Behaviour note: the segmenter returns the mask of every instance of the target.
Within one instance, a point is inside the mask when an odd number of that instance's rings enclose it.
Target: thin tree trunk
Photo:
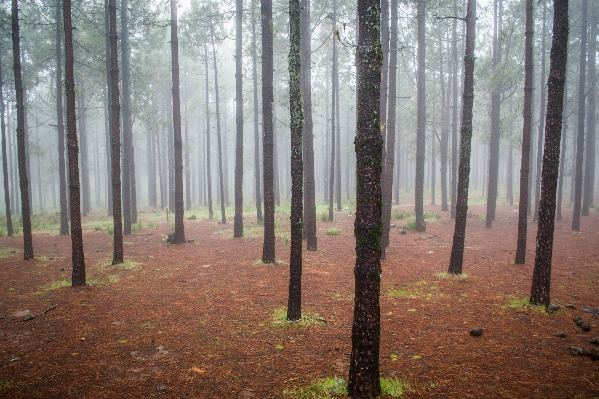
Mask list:
[[[131,181],[130,158],[132,142],[132,125],[130,105],[130,96],[129,83],[130,79],[129,62],[128,28],[127,21],[127,0],[121,0],[120,10],[121,14],[121,60],[122,78],[121,82],[122,96],[122,150],[121,154],[122,158],[122,192],[123,228],[123,234],[127,235],[131,234]]]
[[[252,0],[251,6],[252,36],[252,70],[253,92],[254,138],[254,162],[255,196],[257,215],[257,222],[261,224],[263,220],[262,211],[261,179],[260,166],[260,151],[259,128],[258,93],[257,66],[257,51],[255,21],[255,0]]]
[[[337,121],[336,102],[336,97],[338,93],[337,87],[338,81],[337,77],[338,73],[338,66],[337,59],[338,55],[337,48],[336,17],[336,0],[333,0],[332,28],[333,36],[332,61],[332,71],[331,75],[332,89],[331,105],[332,109],[331,124],[331,153],[329,175],[329,206],[328,221],[333,221],[334,194],[335,188],[335,167],[336,145],[336,125]]]
[[[111,125],[112,135],[112,192],[113,214],[113,265],[123,263],[123,234],[121,200],[121,183],[120,176],[121,172],[120,161],[120,103],[119,88],[118,84],[119,80],[117,36],[116,27],[116,0],[109,0],[109,19],[110,53],[111,95],[112,121]]]
[[[589,62],[588,72],[590,79],[588,91],[588,111],[586,123],[587,127],[586,142],[584,162],[585,162],[583,195],[582,202],[582,216],[589,216],[590,207],[593,203],[594,180],[595,164],[595,155],[596,107],[597,103],[596,94],[596,62],[597,40],[597,5],[593,3],[590,14],[590,38],[588,56],[588,64]]]
[[[342,211],[341,200],[341,169],[340,130],[341,125],[340,116],[340,96],[339,73],[339,52],[337,47],[335,59],[337,74],[334,75],[335,82],[336,96],[335,108],[336,110],[336,132],[335,130],[336,137],[335,144],[336,142],[335,150],[336,154],[335,159],[335,198],[337,206],[337,211]]]
[[[568,105],[568,97],[567,95],[568,87],[567,83],[564,88],[564,100],[562,137],[561,144],[561,149],[560,162],[558,183],[557,200],[556,210],[557,214],[556,219],[561,222],[562,218],[562,214],[561,210],[562,206],[563,189],[564,181],[564,170],[566,154],[567,137],[568,127],[568,113],[567,109]]]
[[[1,137],[3,172],[4,192],[7,233],[7,237],[12,237],[14,233],[12,221],[11,204],[10,198],[9,177],[7,150],[6,130],[5,119],[5,105],[3,92],[4,82],[2,76],[2,70],[1,59],[0,62],[0,123],[2,139]]]
[[[458,62],[457,39],[457,19],[453,19],[452,38],[452,100],[451,153],[451,218],[455,218],[456,211],[457,191],[457,175],[458,155],[457,151],[458,135],[457,121],[458,115],[458,81],[457,77],[458,73]],[[457,0],[454,0],[453,9],[454,15],[457,15]]]
[[[263,165],[264,197],[264,238],[262,258],[263,263],[275,263],[275,243],[274,220],[274,196],[273,173],[273,144],[274,139],[273,124],[273,40],[272,17],[272,0],[261,0],[261,7],[262,35],[262,91],[263,113]]]
[[[533,64],[533,0],[527,0],[526,5],[525,57],[525,74],[524,95],[523,118],[523,128],[520,176],[519,211],[517,245],[515,260],[515,264],[524,264],[526,256],[527,234],[527,215],[529,195],[529,168],[532,124]]]
[[[106,167],[107,171],[106,186],[106,199],[108,212],[108,216],[113,216],[112,185],[112,133],[113,129],[112,124],[113,120],[112,111],[113,113],[112,102],[112,89],[111,66],[111,48],[109,28],[109,0],[105,0],[105,33],[106,37],[105,42],[106,85],[105,110],[105,122],[106,140],[105,144],[106,150]]]
[[[206,122],[206,162],[207,184],[208,205],[209,211],[209,219],[213,218],[212,189],[211,159],[210,155],[211,153],[211,137],[210,114],[209,99],[210,101],[209,78],[208,58],[207,47],[207,43],[204,41],[205,69],[205,84]]]
[[[160,194],[160,209],[164,209],[166,201],[165,188],[165,184],[163,174],[163,166],[164,164],[162,158],[161,150],[160,150],[162,146],[160,142],[160,139],[158,131],[156,131],[155,136],[156,141],[155,142],[155,147],[157,151],[158,169],[159,186]]]
[[[213,61],[215,83],[215,101],[216,123],[217,136],[218,154],[218,165],[220,202],[221,210],[221,222],[224,226],[226,223],[226,219],[225,208],[226,204],[225,195],[224,172],[223,167],[223,149],[221,131],[221,126],[219,105],[219,96],[218,77],[216,57],[215,47],[214,30],[212,22],[210,20],[210,27]]]
[[[82,234],[80,205],[80,187],[79,168],[78,161],[79,151],[77,139],[76,118],[76,107],[74,73],[74,62],[71,11],[71,0],[63,0],[63,10],[65,41],[65,83],[67,106],[67,132],[69,167],[69,193],[70,199],[71,221],[72,263],[72,287],[81,286],[86,285],[86,276]]]
[[[80,106],[80,129],[79,133],[80,137],[81,173],[81,200],[82,216],[88,216],[91,209],[91,192],[89,176],[88,145],[87,121],[86,112],[87,104],[85,100],[83,85],[81,85],[79,100]]]
[[[445,76],[443,66],[443,43],[441,38],[439,39],[440,57],[440,80],[442,104],[442,109],[441,113],[442,117],[441,126],[440,149],[440,172],[441,194],[441,211],[448,211],[447,190],[447,170],[449,135],[449,126],[447,122],[449,116],[447,112],[448,108],[447,104],[449,100],[449,90],[447,90],[447,97],[445,91]]]
[[[586,74],[587,38],[587,18],[588,0],[582,0],[582,7],[581,9],[582,17],[580,43],[580,64],[579,75],[578,98],[578,126],[576,152],[575,177],[575,187],[573,213],[572,230],[579,231],[580,229],[581,204],[582,200],[583,168],[585,129],[585,104]]]
[[[289,93],[291,136],[291,165],[292,191],[290,224],[291,228],[290,259],[290,268],[289,291],[287,313],[287,320],[292,321],[301,320],[301,286],[302,264],[302,233],[303,191],[302,132],[304,120],[301,87],[300,21],[300,0],[289,0],[290,49],[288,61],[289,65]]]
[[[511,142],[509,143],[508,156],[507,174],[506,183],[506,198],[508,202],[509,200],[510,205],[513,205],[513,147]],[[511,130],[511,124],[510,126],[510,132]],[[511,133],[510,136],[511,138]]]
[[[242,66],[242,20],[243,0],[236,0],[236,140],[235,163],[235,205],[234,228],[234,237],[243,237],[243,100],[242,79],[243,75]]]
[[[418,0],[417,10],[418,32],[418,53],[417,58],[418,62],[417,81],[417,123],[416,146],[416,166],[415,189],[415,197],[416,231],[421,232],[427,231],[424,219],[424,179],[425,157],[426,123],[426,65],[425,32],[426,28],[425,23],[425,8],[426,4],[424,0]]]
[[[190,210],[192,205],[192,201],[191,170],[192,167],[190,159],[190,150],[191,144],[189,138],[189,128],[187,106],[187,79],[184,83],[184,119],[185,127],[184,131],[186,147],[185,152],[185,209]]]
[[[376,0],[358,0],[359,30],[356,55],[357,71],[357,133],[355,141],[357,190],[354,232],[356,239],[356,261],[354,270],[355,284],[354,314],[352,328],[352,348],[350,360],[348,387],[349,396],[355,399],[373,398],[381,394],[379,366],[380,334],[380,307],[379,303],[381,271],[380,258],[381,253],[382,205],[381,181],[383,141],[381,136],[379,115],[382,54],[380,50],[380,9]]]
[[[530,303],[538,305],[548,305],[550,301],[551,268],[555,219],[556,195],[560,150],[561,131],[562,127],[563,97],[566,74],[566,70],[568,43],[568,0],[554,0],[554,19],[550,71],[548,83],[548,92],[547,115],[545,133],[545,144],[542,171],[542,188],[539,215],[535,263],[532,280]]]
[[[451,256],[448,272],[452,274],[462,274],[462,269],[466,226],[468,206],[468,192],[470,168],[474,90],[474,64],[475,60],[474,53],[476,14],[476,0],[468,0],[466,20],[466,33],[464,63],[464,84],[460,152],[459,176],[457,192],[455,227]]]
[[[56,26],[56,99],[57,124],[58,144],[58,160],[60,208],[60,235],[68,235],[67,195],[65,161],[65,144],[64,117],[63,103],[62,82],[62,52],[61,9],[62,9],[60,0],[56,0],[56,14],[55,18]]]

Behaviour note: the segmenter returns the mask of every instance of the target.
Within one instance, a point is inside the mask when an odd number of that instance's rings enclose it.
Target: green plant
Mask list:
[[[436,277],[440,279],[466,279],[470,277],[469,275],[465,273],[459,274],[453,274],[446,272],[440,272],[435,274]]]
[[[405,391],[409,389],[409,385],[405,381],[394,378],[380,378],[381,389],[382,395],[387,395],[396,398],[401,397]]]
[[[400,220],[409,218],[414,216],[414,212],[412,211],[400,211],[402,212],[397,212],[393,213],[393,217],[394,219],[398,219]]]
[[[308,312],[302,312],[302,317],[300,321],[296,322],[289,322],[287,319],[287,308],[284,307],[274,308],[271,318],[271,322],[270,326],[273,328],[284,328],[290,326],[299,326],[306,327],[312,325],[316,323],[327,323],[324,319],[315,314]]]
[[[322,211],[319,216],[319,220],[322,222],[327,222],[328,220],[328,211]]]
[[[132,232],[136,232],[142,229],[143,228],[143,224],[141,220],[138,220],[138,222],[134,224],[132,224],[131,228]]]
[[[114,225],[112,224],[108,224],[107,226],[106,224],[106,229],[109,235],[113,235],[114,233]]]
[[[117,282],[121,279],[120,278],[118,275],[109,275],[108,277],[108,281],[112,283]]]
[[[338,235],[342,232],[341,231],[338,227],[332,227],[332,228],[326,231],[325,234],[328,235]]]
[[[403,229],[405,231],[414,231],[416,228],[416,223],[415,219],[411,219],[404,224]]]
[[[485,221],[486,219],[486,215],[484,214],[477,214],[476,217],[477,220],[481,221]]]
[[[427,219],[432,220],[436,220],[441,219],[441,214],[437,212],[431,212],[425,211],[424,214],[424,218]]]
[[[283,396],[295,399],[327,399],[331,398],[331,395],[348,395],[347,386],[347,382],[343,378],[334,376],[336,377],[327,377],[318,379],[314,381],[307,387],[300,387],[283,390]]]

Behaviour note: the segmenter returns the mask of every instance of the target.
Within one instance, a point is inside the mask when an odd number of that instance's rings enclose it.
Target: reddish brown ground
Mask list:
[[[286,306],[289,249],[282,238],[277,240],[277,257],[283,261],[275,266],[254,264],[261,257],[262,239],[254,228],[253,238],[232,239],[232,226],[226,230],[208,220],[186,221],[186,236],[196,243],[169,247],[163,240],[170,230],[145,228],[125,238],[126,259],[140,264],[129,268],[109,266],[112,246],[108,232],[87,229],[84,236],[89,286],[75,289],[69,287],[50,290],[43,287],[53,281],[70,280],[70,238],[46,234],[34,235],[35,254],[47,257],[24,263],[19,252],[0,259],[0,398],[239,398],[281,398],[283,389],[306,385],[320,376],[348,376],[352,311],[354,249],[353,218],[340,211],[333,223],[319,222],[319,251],[304,253],[303,309],[328,321],[304,327],[272,325],[274,309]],[[571,212],[566,209],[565,220],[556,225],[551,299],[561,304],[574,303],[576,310],[565,309],[550,315],[527,307],[507,308],[509,300],[527,298],[531,283],[536,223],[530,222],[528,265],[514,265],[517,217],[516,207],[502,206],[493,230],[484,229],[484,221],[469,217],[464,267],[468,279],[441,279],[435,274],[447,270],[454,224],[445,212],[439,222],[429,223],[427,232],[402,235],[394,228],[387,260],[383,265],[381,296],[382,331],[380,360],[382,376],[404,378],[412,388],[404,397],[475,398],[599,398],[599,362],[592,362],[588,356],[574,357],[567,352],[571,344],[589,349],[588,339],[599,335],[599,320],[579,311],[583,306],[599,306],[599,212],[582,219],[582,233],[570,232]],[[572,317],[583,316],[594,329],[589,333],[576,332]],[[29,308],[37,317],[27,323],[11,316],[15,312]],[[20,248],[22,238],[0,238],[0,247]],[[485,329],[482,338],[469,337],[469,329],[480,325]],[[341,235],[325,235],[323,231],[338,224]],[[473,206],[470,213],[484,213],[484,206]],[[553,336],[558,330],[569,334],[565,339]],[[53,305],[57,306],[42,318],[41,313]],[[399,296],[388,295],[390,290],[402,290]],[[255,224],[253,219],[245,218],[246,225]]]

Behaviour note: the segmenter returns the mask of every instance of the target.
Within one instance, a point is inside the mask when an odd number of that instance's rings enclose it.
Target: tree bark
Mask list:
[[[550,301],[551,268],[555,219],[556,193],[559,163],[561,131],[562,127],[563,96],[565,83],[568,43],[568,0],[554,0],[554,18],[550,68],[548,83],[548,97],[545,133],[545,143],[542,170],[542,181],[535,263],[532,280],[530,303],[538,305],[548,305]]]
[[[567,109],[568,105],[568,97],[567,93],[568,89],[568,85],[565,85],[564,90],[564,105],[563,114],[564,116],[563,121],[562,134],[560,162],[558,184],[557,198],[556,213],[556,220],[561,221],[562,219],[562,214],[561,210],[562,206],[563,189],[564,181],[564,170],[566,154],[567,137],[568,127],[568,113]]]
[[[213,219],[212,187],[211,158],[211,141],[210,110],[209,103],[210,99],[209,80],[208,55],[207,50],[207,43],[205,40],[204,45],[205,67],[205,86],[206,126],[206,162],[207,184],[207,190],[209,214],[209,219]]]
[[[473,86],[474,82],[474,65],[475,59],[474,54],[475,34],[476,12],[476,0],[468,0],[466,20],[466,37],[464,61],[464,78],[463,107],[461,133],[459,175],[457,191],[455,226],[450,263],[448,272],[452,274],[462,274],[462,269],[466,226],[468,206],[468,192],[470,168],[474,90]]]
[[[457,127],[458,109],[458,78],[458,61],[457,38],[457,19],[453,19],[452,38],[452,112],[451,155],[451,217],[455,218],[456,211],[457,191],[457,173],[458,155],[457,151],[458,135]],[[457,15],[457,0],[454,0],[453,8],[454,12],[454,15]]]
[[[186,145],[185,152],[185,160],[184,164],[185,176],[185,209],[190,211],[192,204],[192,194],[193,192],[191,174],[191,169],[192,167],[190,157],[190,150],[191,144],[189,138],[189,127],[187,105],[187,80],[185,80],[184,83],[184,137]]]
[[[257,68],[257,48],[255,22],[255,0],[252,0],[251,7],[252,12],[251,17],[252,25],[252,70],[253,92],[254,128],[254,168],[255,190],[255,197],[257,216],[257,221],[259,224],[263,222],[262,207],[260,161],[260,147],[259,130],[258,91]]]
[[[121,67],[122,73],[121,77],[122,101],[122,150],[121,154],[122,158],[122,193],[123,229],[123,235],[131,235],[131,192],[130,149],[132,145],[132,125],[130,105],[130,96],[129,83],[130,79],[129,62],[128,28],[127,21],[127,0],[121,0],[120,8],[121,14]]]
[[[262,91],[263,113],[263,148],[264,214],[264,238],[262,259],[263,263],[275,263],[274,201],[273,162],[274,133],[273,128],[273,40],[272,17],[272,0],[261,0],[261,7],[262,35]]]
[[[57,124],[58,144],[58,161],[59,183],[60,222],[60,235],[68,235],[67,191],[66,184],[65,156],[65,142],[64,119],[62,81],[62,43],[61,20],[61,5],[60,0],[56,0],[56,13],[55,17],[56,25],[56,99]]]
[[[349,396],[355,399],[374,398],[381,394],[379,366],[380,332],[380,307],[379,303],[381,266],[380,262],[382,225],[382,201],[381,184],[383,140],[381,136],[379,115],[382,54],[380,39],[380,6],[378,0],[358,0],[359,30],[356,53],[357,73],[357,123],[355,144],[356,156],[356,217],[354,227],[354,232],[356,239],[356,261],[354,270],[355,284],[354,314],[352,328],[352,349],[351,353],[348,386]]]
[[[338,123],[337,119],[336,104],[336,97],[338,93],[337,87],[338,81],[337,77],[338,73],[338,69],[337,56],[338,58],[337,45],[336,18],[336,0],[333,0],[332,29],[333,36],[332,55],[332,72],[331,76],[332,88],[332,98],[331,135],[331,155],[329,173],[329,206],[328,221],[333,221],[334,196],[335,192],[335,168],[336,146],[336,123]]]
[[[0,60],[0,123],[2,139],[1,140],[2,152],[3,174],[4,189],[5,209],[6,216],[7,234],[8,237],[12,237],[14,233],[12,221],[11,204],[9,182],[9,175],[8,166],[6,134],[5,115],[5,105],[3,91],[2,66]]]
[[[67,113],[67,133],[69,168],[69,185],[71,228],[72,256],[72,287],[81,286],[86,285],[86,276],[81,221],[80,200],[80,184],[78,158],[79,154],[76,124],[77,123],[74,74],[74,63],[71,10],[71,0],[63,0],[63,9],[65,44],[65,81]]]
[[[546,98],[545,83],[546,46],[546,11],[547,7],[545,2],[543,2],[543,23],[541,43],[541,84],[540,97],[541,103],[539,125],[537,140],[537,158],[535,184],[535,209],[533,217],[533,221],[537,221],[538,219],[541,182],[541,170],[543,153],[542,153],[541,149],[543,145],[543,137],[545,113],[545,104]]]
[[[288,61],[289,65],[289,93],[291,136],[291,166],[292,190],[290,223],[291,227],[289,292],[287,312],[287,320],[292,321],[301,320],[301,286],[302,264],[302,249],[303,175],[302,132],[304,122],[301,86],[300,21],[300,0],[289,0],[290,49]]]
[[[417,123],[416,146],[416,166],[415,189],[415,201],[416,231],[421,232],[427,231],[424,219],[424,178],[425,156],[426,124],[426,63],[425,32],[426,28],[425,21],[425,0],[418,0],[417,8],[418,38],[418,47],[417,60],[418,64],[417,71]]]
[[[91,190],[89,176],[88,143],[87,120],[86,112],[87,104],[85,100],[83,85],[81,85],[79,100],[80,115],[79,118],[80,130],[79,128],[80,145],[81,145],[79,150],[81,158],[81,210],[82,216],[88,216],[91,209]],[[66,49],[66,43],[65,45],[65,51]]]
[[[449,127],[448,123],[449,117],[447,113],[449,98],[449,93],[445,94],[445,76],[443,66],[443,42],[441,38],[439,38],[440,62],[440,80],[442,104],[442,109],[441,114],[443,119],[441,123],[440,152],[440,172],[441,194],[441,211],[448,211],[447,190],[447,169],[449,137]]]
[[[516,264],[525,264],[527,237],[527,215],[529,195],[529,168],[532,124],[533,66],[533,0],[526,0],[526,19],[525,42],[525,72],[524,95],[523,118],[523,128],[520,177],[519,210],[517,245],[515,260]]]
[[[591,7],[590,18],[590,36],[588,56],[588,64],[589,62],[588,72],[590,79],[588,91],[588,111],[586,124],[587,126],[586,141],[584,162],[585,162],[583,195],[582,202],[582,216],[589,216],[590,207],[593,203],[594,180],[595,164],[595,155],[596,107],[597,103],[596,94],[596,62],[597,40],[597,6],[594,2]]]
[[[235,166],[235,205],[234,228],[234,237],[243,237],[243,102],[242,79],[243,75],[242,66],[242,20],[243,0],[236,0],[236,143]]]

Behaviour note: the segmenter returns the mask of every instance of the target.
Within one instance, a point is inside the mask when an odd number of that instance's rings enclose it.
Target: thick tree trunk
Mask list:
[[[466,226],[468,206],[468,192],[470,168],[472,129],[474,90],[474,65],[475,59],[474,55],[476,12],[476,0],[468,0],[466,20],[466,33],[464,63],[464,84],[460,152],[459,177],[457,191],[455,226],[450,262],[448,272],[452,274],[462,274],[462,269]]]
[[[253,89],[254,141],[254,168],[255,190],[255,196],[257,216],[257,222],[261,224],[263,220],[262,209],[261,181],[260,160],[259,120],[257,67],[257,50],[255,22],[255,0],[252,0],[251,7],[252,12],[251,16],[252,36],[252,73]]]
[[[217,139],[219,186],[219,194],[221,210],[221,223],[226,226],[226,217],[225,208],[226,204],[225,193],[224,172],[223,167],[223,150],[221,130],[219,94],[218,77],[216,57],[215,47],[214,28],[211,20],[210,22],[210,27],[213,61],[215,85],[215,103],[216,121]]]
[[[300,31],[301,69],[301,91],[303,102],[303,114],[304,118],[302,144],[303,148],[304,180],[304,235],[307,240],[306,249],[310,251],[317,251],[315,187],[314,152],[313,135],[312,102],[311,90],[312,88],[311,71],[311,39],[310,16],[310,0],[301,0]]]
[[[586,72],[587,40],[587,16],[588,0],[582,0],[582,10],[581,8],[582,17],[580,43],[580,60],[579,73],[578,96],[578,114],[576,152],[575,175],[575,183],[573,211],[572,230],[579,231],[580,227],[583,175],[583,168],[585,129],[585,118],[586,106],[585,108]]]
[[[67,191],[66,182],[65,157],[65,142],[64,119],[62,81],[62,41],[61,18],[61,0],[56,0],[56,13],[55,17],[56,25],[56,99],[57,124],[58,144],[58,161],[60,218],[60,235],[68,235]]]
[[[566,74],[566,69],[568,45],[568,0],[554,0],[554,19],[550,71],[548,82],[548,92],[547,115],[545,133],[545,144],[542,169],[541,201],[540,201],[535,264],[533,273],[530,303],[540,305],[548,305],[550,301],[551,268],[555,219],[556,195],[560,150],[560,144],[562,124],[563,97]]]
[[[109,0],[109,19],[110,55],[111,95],[112,120],[111,125],[112,137],[112,141],[111,145],[112,149],[112,187],[113,221],[113,265],[123,263],[123,233],[122,220],[121,197],[121,181],[120,176],[121,172],[120,161],[120,111],[119,80],[117,35],[116,28],[116,0]]]
[[[22,78],[19,29],[18,4],[17,0],[12,0],[11,5],[12,35],[14,80],[16,97],[17,117],[17,141],[19,181],[21,196],[22,222],[24,247],[23,246],[24,260],[29,260],[34,258],[31,227],[30,212],[29,183],[27,172],[26,161],[25,140],[26,142],[25,123],[24,90]]]
[[[590,18],[590,38],[588,56],[588,73],[591,80],[589,84],[588,93],[588,111],[586,125],[587,125],[586,142],[584,162],[585,162],[583,195],[582,202],[582,216],[589,216],[590,207],[593,203],[594,180],[595,164],[595,155],[596,107],[597,103],[596,94],[596,62],[597,40],[597,29],[598,9],[597,4],[593,3],[591,7]]]
[[[236,137],[235,160],[235,205],[234,228],[234,237],[243,237],[243,102],[242,79],[243,75],[242,66],[242,20],[243,0],[236,0]]]
[[[289,93],[291,136],[291,168],[292,190],[290,223],[291,227],[289,292],[287,312],[287,320],[292,321],[301,320],[301,286],[302,264],[302,228],[303,198],[303,171],[302,132],[304,120],[301,87],[300,20],[300,0],[289,0],[290,49],[288,61],[289,77]]]
[[[130,158],[132,143],[132,124],[130,104],[130,96],[129,83],[130,79],[129,62],[129,55],[127,14],[128,0],[121,0],[120,10],[121,14],[121,66],[122,78],[121,82],[122,96],[122,150],[121,154],[122,158],[122,192],[123,228],[123,234],[127,235],[131,234],[131,181]]]
[[[272,17],[272,0],[261,0],[261,7],[262,35],[262,91],[263,113],[263,154],[264,208],[264,237],[262,259],[263,263],[275,263],[275,243],[274,220],[274,209],[275,205],[274,196],[273,167],[273,146],[274,142],[273,119],[273,40]]]
[[[379,303],[381,270],[382,197],[381,186],[383,140],[381,136],[379,115],[382,54],[380,47],[380,7],[377,0],[358,0],[359,30],[356,53],[357,73],[357,123],[355,144],[357,189],[354,231],[356,239],[356,261],[354,270],[355,284],[354,314],[352,328],[352,348],[350,360],[348,387],[349,396],[355,399],[375,398],[381,394],[379,366],[380,332],[380,307]]]
[[[3,91],[2,66],[0,60],[0,123],[2,139],[1,140],[2,152],[3,176],[4,190],[5,208],[7,231],[7,236],[12,237],[14,233],[12,222],[11,203],[10,199],[9,176],[7,150],[5,116],[5,105]]]
[[[175,204],[175,230],[170,242],[174,244],[180,244],[185,243],[184,222],[183,174],[183,150],[181,128],[180,82],[179,75],[179,69],[177,19],[177,0],[171,0],[171,19],[170,28],[171,38],[172,81],[173,119],[174,168]]]
[[[425,157],[426,123],[426,63],[425,32],[426,28],[425,21],[425,8],[426,4],[424,0],[418,0],[417,11],[418,35],[418,51],[417,58],[418,62],[417,75],[417,122],[416,145],[416,165],[415,188],[415,201],[416,231],[421,232],[427,231],[424,219],[424,179]]]
[[[78,160],[79,153],[76,124],[77,123],[74,74],[74,62],[71,11],[71,0],[63,0],[63,9],[65,44],[65,81],[67,113],[67,133],[69,168],[69,186],[71,225],[72,257],[72,287],[81,286],[86,285],[86,276],[82,234],[80,204],[80,184]]]
[[[517,245],[515,260],[515,264],[524,264],[526,256],[527,234],[527,215],[529,196],[529,168],[532,124],[533,66],[533,0],[526,0],[526,19],[525,42],[525,72],[524,95],[523,118],[523,128],[520,177],[519,210]]]

